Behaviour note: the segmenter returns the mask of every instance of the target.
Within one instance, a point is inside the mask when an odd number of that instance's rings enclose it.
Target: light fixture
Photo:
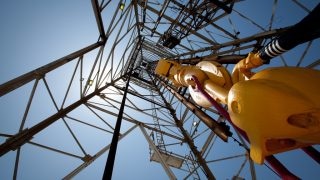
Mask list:
[[[90,86],[93,84],[93,80],[89,80],[88,83],[89,87]]]
[[[124,2],[123,4],[122,2],[119,7],[120,10],[124,10],[125,6]]]
[[[197,124],[197,122],[195,120],[193,123],[193,126],[196,126]]]

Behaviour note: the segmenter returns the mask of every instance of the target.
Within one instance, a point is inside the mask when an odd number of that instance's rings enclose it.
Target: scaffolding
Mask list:
[[[256,166],[247,155],[250,146],[236,130],[231,127],[234,139],[230,139],[225,124],[225,118],[214,108],[204,109],[195,104],[186,88],[176,88],[170,82],[155,75],[153,71],[160,58],[169,58],[184,64],[194,64],[209,57],[226,66],[229,70],[249,52],[255,51],[286,30],[291,24],[281,24],[279,18],[285,15],[276,16],[289,4],[293,12],[300,11],[306,14],[313,8],[298,1],[280,2],[276,1],[268,3],[270,8],[257,7],[255,2],[209,0],[199,1],[165,0],[163,1],[151,0],[116,1],[92,0],[91,4],[98,31],[97,41],[83,48],[10,80],[0,85],[0,96],[3,101],[0,112],[2,119],[0,133],[1,142],[0,149],[0,165],[7,168],[0,171],[5,178],[22,179],[29,176],[39,180],[44,177],[70,179],[74,177],[97,177],[83,174],[99,172],[99,178],[103,175],[104,166],[94,171],[86,171],[102,158],[104,163],[112,145],[111,140],[115,134],[117,117],[121,114],[122,125],[117,140],[121,150],[124,141],[137,133],[146,146],[140,147],[149,151],[144,155],[151,161],[150,166],[158,163],[162,166],[153,166],[160,173],[159,178],[167,177],[173,179],[258,179],[262,176],[273,179],[279,177],[280,173],[272,169],[272,164],[280,164],[282,173],[307,179],[309,174],[299,169],[298,165],[291,166],[287,159],[294,158],[311,159],[300,154],[302,150],[311,155],[318,155],[319,145],[294,151],[288,158],[270,157],[268,163]],[[314,40],[292,50],[292,54],[281,56],[266,66],[300,66],[319,70],[320,59],[317,50],[320,40]],[[269,22],[261,22],[249,11],[250,7],[254,10],[264,12],[269,15]],[[45,174],[32,172],[27,166],[32,166],[32,158],[37,165],[37,172],[43,169],[52,169]],[[130,172],[119,164],[112,169],[116,175]],[[306,160],[313,174],[312,167],[319,166],[319,157],[313,157],[317,162]],[[16,103],[18,113],[11,111],[8,102]],[[129,147],[139,146],[138,137]],[[151,177],[146,173],[140,173],[140,178]],[[127,150],[131,157],[137,152]],[[126,157],[126,162],[138,163]],[[125,104],[121,101],[126,93]],[[23,98],[14,98],[22,94]],[[120,111],[123,103],[124,110]]]

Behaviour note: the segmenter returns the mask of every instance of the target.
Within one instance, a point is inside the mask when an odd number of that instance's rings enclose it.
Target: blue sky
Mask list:
[[[48,63],[97,41],[99,35],[90,1],[86,0],[51,1],[31,0],[22,1],[14,0],[2,0],[0,4],[0,41],[1,45],[0,54],[0,84]],[[159,163],[149,162],[149,147],[139,128],[135,128],[131,134],[119,142],[113,179],[168,179]],[[78,159],[63,156],[54,152],[49,152],[31,145],[24,145],[22,153],[18,179],[54,179],[61,178],[82,162]],[[0,111],[1,115],[0,128],[0,133],[14,134],[18,131],[20,120],[23,114],[33,83],[29,83],[22,88],[0,98]],[[37,142],[43,142],[47,145],[81,155],[81,151],[68,133],[62,121],[58,121],[33,139]],[[315,179],[320,176],[318,169],[319,166],[299,151],[293,151],[278,157],[285,162],[290,170],[308,179]],[[111,140],[110,135],[106,138],[104,133],[91,130],[72,121],[70,124],[88,152],[93,155],[97,149],[101,148]],[[31,127],[54,112],[54,107],[46,91],[38,90],[25,126]],[[235,8],[249,16],[259,20],[263,26],[267,27],[271,15],[264,13],[271,10],[261,11],[261,9],[271,9],[273,1],[245,1],[237,4]],[[50,74],[46,77],[50,86],[55,88],[54,94],[58,102],[62,102],[61,94],[66,88],[76,62],[72,62]],[[280,27],[294,24],[307,13],[297,7],[290,2],[278,2],[282,11],[275,18],[275,26]],[[101,179],[107,155],[106,152],[102,157],[79,174],[75,179]],[[9,152],[8,154],[0,158],[0,179],[11,179],[14,164],[15,152]],[[238,148],[236,144],[218,142],[219,146],[212,159],[218,158],[230,153],[236,153]],[[91,119],[90,112],[86,107],[81,107],[71,113],[70,116],[88,119],[98,125],[104,124],[97,119]],[[305,46],[298,46],[294,51],[286,53],[284,57],[293,61],[286,61],[290,65],[295,65]],[[303,63],[307,63],[319,57],[319,39],[313,44]],[[229,173],[228,169],[235,168],[231,162],[226,161],[211,166],[218,170],[218,174]],[[242,24],[236,27],[241,31],[241,38],[259,31],[251,26],[246,27]],[[278,178],[265,168],[257,167],[258,174],[262,175],[261,179],[273,179]],[[104,11],[103,16],[105,24],[109,23],[112,15],[111,8]],[[319,1],[309,1],[304,3],[310,10]],[[282,65],[281,60],[278,58],[271,62],[271,66],[277,66]],[[134,126],[130,123],[123,123],[122,132]],[[71,93],[72,98],[67,100],[67,105],[77,98],[77,93]],[[113,122],[116,118],[101,113],[100,115]],[[230,15],[232,20],[240,23],[244,19]],[[86,54],[86,58],[93,59],[97,51]],[[139,114],[137,119],[145,120],[145,116]],[[38,89],[43,89],[45,85],[41,81]],[[133,116],[134,111],[126,110],[129,115]],[[117,49],[116,57],[123,51]],[[76,91],[77,82],[73,87],[72,92]],[[6,138],[0,137],[0,143],[4,142]],[[220,21],[221,25],[227,26],[224,21]],[[91,66],[90,61],[83,66]],[[122,97],[113,96],[116,100]],[[106,54],[110,50],[106,47]],[[184,173],[176,171],[178,175]],[[133,101],[135,97],[129,96]],[[125,41],[121,46],[126,46]],[[89,68],[85,71],[88,75]],[[112,44],[107,44],[108,48]],[[295,52],[300,50],[300,54]],[[139,104],[139,100],[135,101]]]

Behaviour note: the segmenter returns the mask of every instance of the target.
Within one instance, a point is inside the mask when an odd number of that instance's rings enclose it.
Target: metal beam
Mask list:
[[[94,13],[98,28],[100,33],[100,37],[104,43],[106,41],[106,37],[104,28],[102,19],[100,10],[98,2],[98,0],[91,0],[92,8],[93,6]]]
[[[220,127],[219,123],[217,122],[208,115],[201,110],[178,93],[176,91],[161,80],[161,85],[165,88],[167,89],[179,100],[190,110],[205,124],[223,140],[227,142],[228,136],[224,129]]]
[[[189,51],[191,51],[191,49],[190,48],[185,46],[186,45],[180,44],[177,45],[180,46],[185,49]],[[146,26],[143,27],[148,30],[149,30],[152,34],[152,30],[150,27]],[[155,30],[153,33],[157,34],[157,35],[161,36],[163,34],[161,34],[157,31]]]
[[[207,24],[205,24],[199,27],[198,30],[203,28],[208,25],[211,25],[217,29],[221,31],[225,34],[229,36],[234,39],[237,39],[237,37],[231,33],[214,23],[216,21],[222,18],[228,14],[230,13],[224,13],[218,16],[213,19],[210,20],[206,18],[203,20],[206,21]],[[181,8],[184,8],[184,5],[174,0],[172,2]],[[189,8],[185,8],[185,11],[190,14],[194,13]],[[232,8],[231,9],[232,11]]]
[[[1,85],[0,86],[0,97],[34,80],[43,76],[47,73],[79,57],[80,57],[86,53],[99,47],[103,45],[103,42],[100,41],[95,43],[77,51],[70,54],[50,63],[34,70],[27,73],[9,81]]]
[[[201,34],[194,30],[190,30],[191,33],[189,34],[193,34],[201,39],[202,39],[207,42],[211,44],[216,44],[215,42]],[[146,8],[150,11],[158,15],[160,12],[153,8],[147,5]],[[172,23],[176,22],[175,21],[174,19],[164,14],[163,17],[164,18]],[[186,28],[186,27],[178,23],[177,25],[178,25],[182,28]],[[141,6],[140,2],[139,5]]]
[[[170,179],[171,180],[173,180],[178,179],[176,177],[168,165],[164,160],[162,156],[155,145],[147,134],[146,130],[140,125],[139,126],[139,127],[141,130],[144,136],[148,142],[150,147],[153,149],[159,158],[160,160],[160,162],[165,171]]]
[[[215,45],[209,47],[201,48],[200,49],[188,52],[175,56],[174,58],[190,55],[197,53],[203,52],[211,50],[217,50],[225,47],[232,46],[237,46],[241,44],[265,38],[269,38],[280,34],[287,30],[290,27],[286,27],[286,28],[272,30],[256,34],[251,36],[239,39]]]
[[[63,178],[63,180],[67,180],[71,179],[88,166],[92,163],[98,158],[106,152],[110,148],[111,144],[109,144],[98,152],[96,154],[90,158],[89,158],[84,162],[67,175]],[[132,127],[127,131],[120,136],[118,141],[119,141],[129,134],[131,131],[137,127],[137,125],[135,125]]]
[[[213,174],[210,169],[206,163],[205,159],[203,158],[201,154],[197,149],[192,138],[188,135],[187,131],[184,129],[182,121],[181,121],[177,118],[175,109],[171,106],[163,95],[157,87],[157,90],[168,110],[174,121],[179,129],[183,135],[186,142],[197,159],[198,162],[202,167],[207,178],[211,180],[215,179],[214,175]],[[152,79],[153,81],[153,83],[156,87],[156,83],[154,81],[154,79]]]
[[[129,89],[128,88],[128,93],[135,96],[140,98],[149,102],[157,105],[164,108],[166,107],[164,105],[152,100],[152,99],[147,98],[144,96],[133,91]],[[120,87],[116,85],[114,87],[120,90],[124,90],[124,87]]]
[[[180,137],[170,134],[164,131],[161,131],[155,128],[149,126],[144,123],[137,120],[132,119],[127,117],[123,117],[123,119],[127,121],[132,123],[140,125],[138,124],[140,124],[144,127],[153,131],[155,131],[163,134],[169,137],[173,138],[177,140],[181,140],[179,141],[184,142],[184,139]],[[109,111],[104,108],[99,107],[92,104],[86,104],[89,106],[103,112],[113,116],[117,116],[117,114],[113,112]]]
[[[135,1],[132,1],[134,8],[135,16],[136,20],[136,24],[135,22],[137,28],[138,38],[140,42],[141,40],[141,36],[139,26],[140,24],[138,14],[138,9],[137,4],[138,0],[133,0]]]
[[[224,10],[226,13],[230,14],[232,12],[232,8],[228,6],[227,7],[227,3],[226,5],[225,3],[218,0],[210,0],[210,2],[216,5],[220,8]]]
[[[216,54],[212,55],[202,57],[198,57],[186,59],[181,59],[177,60],[178,63],[185,64],[189,64],[194,65],[202,61],[213,61],[217,62],[221,64],[235,64],[239,62],[241,60],[247,57],[247,55],[226,55],[220,56]]]
[[[35,135],[49,126],[58,120],[63,117],[68,113],[75,109],[86,102],[94,96],[99,94],[104,90],[115,83],[117,81],[123,77],[121,77],[107,84],[103,87],[82,98],[69,106],[63,109],[60,109],[58,112],[39,123],[29,129],[26,129],[18,133],[12,137],[7,139],[4,143],[0,145],[0,156],[4,155],[5,154],[11,150],[14,150],[20,147],[31,139],[32,139],[34,135]]]

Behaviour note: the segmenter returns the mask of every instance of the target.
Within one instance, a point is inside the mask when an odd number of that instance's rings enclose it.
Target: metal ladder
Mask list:
[[[153,120],[155,125],[155,129],[159,130],[152,133],[156,134],[155,135],[155,138],[156,142],[154,141],[155,144],[160,152],[167,152],[166,149],[164,142],[163,135],[163,134],[158,131],[161,131],[160,122],[159,124],[159,119],[157,117],[157,113],[155,109],[155,104],[152,103],[152,107],[153,111],[152,109]],[[151,98],[154,100],[154,97]],[[152,94],[152,91],[151,92]]]
[[[190,154],[185,156],[185,161],[186,165],[188,168],[188,169],[194,180],[200,180],[200,177],[196,168],[197,168],[196,166],[197,164],[192,154],[191,155],[191,151]]]

